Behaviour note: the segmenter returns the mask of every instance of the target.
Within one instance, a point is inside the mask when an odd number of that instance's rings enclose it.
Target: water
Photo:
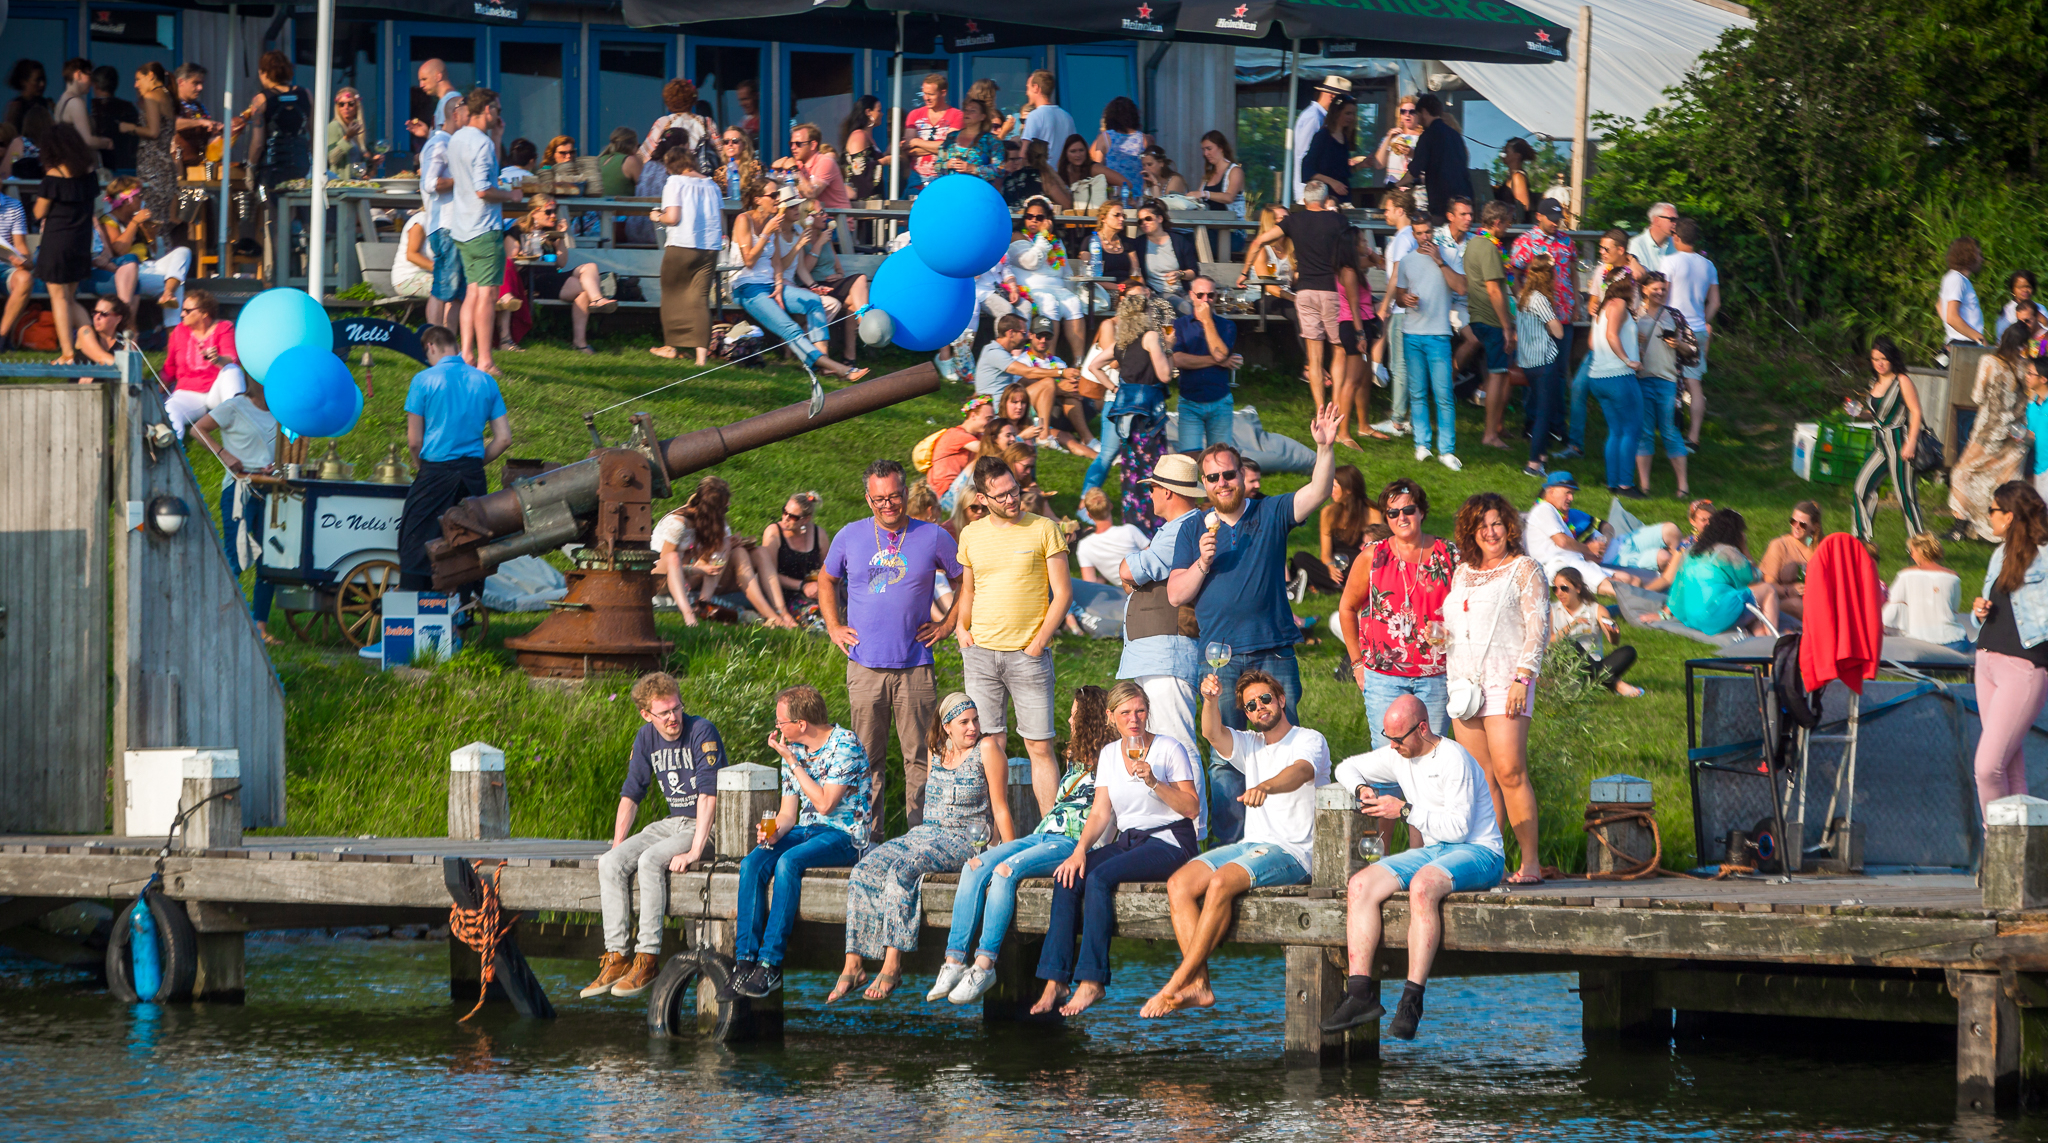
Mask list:
[[[447,995],[445,946],[430,942],[251,938],[246,1006],[138,1007],[117,1004],[78,974],[0,958],[0,1139],[37,1140],[528,1140],[977,1140],[1556,1139],[2033,1139],[2048,1135],[2048,1117],[1957,1120],[1951,1060],[1885,1050],[1881,1035],[1847,1036],[1781,1056],[1751,1043],[1703,1043],[1589,1058],[1580,1046],[1575,977],[1450,978],[1431,985],[1421,1040],[1384,1043],[1382,1064],[1303,1072],[1280,1067],[1279,957],[1237,953],[1216,961],[1217,1010],[1140,1021],[1135,1008],[1170,972],[1165,961],[1124,959],[1108,1001],[1064,1029],[985,1028],[960,1010],[921,1002],[928,981],[905,980],[902,1001],[821,1008],[827,974],[794,972],[785,1045],[733,1051],[693,1040],[650,1040],[636,1002],[573,998],[590,965],[548,960],[535,965],[562,1013],[556,1022],[526,1022],[495,1008],[460,1026]]]

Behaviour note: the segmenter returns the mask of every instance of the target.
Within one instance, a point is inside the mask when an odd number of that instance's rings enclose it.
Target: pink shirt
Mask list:
[[[200,354],[203,347],[210,345],[224,362],[232,365],[238,361],[232,323],[224,320],[215,320],[204,340],[194,336],[189,328],[181,323],[172,330],[162,371],[162,379],[181,391],[207,392],[218,378],[221,362],[207,360]]]
[[[844,209],[849,205],[850,197],[837,162],[837,156],[820,152],[805,164],[804,171],[806,180],[819,188],[815,201],[822,207],[828,209]]]
[[[1370,286],[1361,281],[1363,296],[1362,306],[1355,306],[1349,290],[1345,287],[1344,280],[1340,277],[1338,281],[1339,309],[1338,314],[1339,322],[1348,321],[1360,325],[1376,317],[1374,298]]]
[[[956,107],[950,107],[933,118],[928,108],[920,107],[906,115],[905,128],[915,138],[928,141],[943,141],[961,128],[963,121],[961,111]],[[914,169],[925,178],[937,177],[937,154],[919,153],[914,162]]]

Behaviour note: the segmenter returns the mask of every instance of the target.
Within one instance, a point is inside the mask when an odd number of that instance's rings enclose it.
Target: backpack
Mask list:
[[[933,463],[936,444],[947,429],[942,428],[922,439],[914,448],[911,455],[915,470],[921,473],[929,472]]]
[[[1674,329],[1663,336],[1663,340],[1673,351],[1677,365],[1682,369],[1696,367],[1701,359],[1701,351],[1696,335],[1681,312],[1671,307],[1664,307],[1674,322]]]

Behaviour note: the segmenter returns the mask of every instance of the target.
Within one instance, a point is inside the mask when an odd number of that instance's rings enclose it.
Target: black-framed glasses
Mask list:
[[[1023,494],[1021,488],[1013,488],[1006,492],[984,492],[981,494],[991,500],[1004,501],[1019,500]]]
[[[96,309],[92,313],[92,318],[97,319],[103,317],[118,317],[119,315],[113,311]]]
[[[901,491],[876,495],[870,495],[866,497],[868,504],[879,505],[905,501],[907,496]]]
[[[1419,505],[1412,504],[1405,506],[1385,509],[1384,514],[1390,518],[1401,518],[1409,516],[1420,516],[1422,510]]]
[[[1022,219],[1027,222],[1038,222],[1049,221],[1051,217],[1049,214],[1041,213],[1028,212],[1022,215]]]
[[[792,513],[785,511],[781,514],[781,518],[785,521],[795,522],[800,523],[809,521],[812,517],[810,513]]]
[[[1564,584],[1557,584],[1552,587],[1553,594],[1561,595],[1570,593],[1575,590],[1570,585]]]
[[[1395,744],[1404,744],[1406,740],[1425,728],[1427,722],[1419,720],[1409,731],[1399,735],[1387,735],[1389,742]]]
[[[1197,300],[1214,299],[1217,295],[1216,291],[1212,291],[1198,292],[1190,291],[1190,297]]]
[[[1262,692],[1243,702],[1242,707],[1246,714],[1251,714],[1263,707],[1268,707],[1276,705],[1276,699],[1272,692]]]
[[[679,719],[684,712],[682,705],[679,703],[671,707],[663,710],[650,709],[646,712],[650,718],[662,720]]]
[[[1238,467],[1226,470],[1203,474],[1204,483],[1215,484],[1237,480],[1241,475],[1242,470]]]
[[[1416,108],[1412,106],[1405,106],[1398,109],[1398,114],[1404,116],[1411,116],[1417,114]]]

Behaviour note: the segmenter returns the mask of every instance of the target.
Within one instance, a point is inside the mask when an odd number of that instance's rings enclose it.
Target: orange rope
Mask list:
[[[1708,879],[1689,873],[1661,868],[1661,835],[1654,815],[1651,811],[1608,805],[1589,805],[1585,812],[1584,830],[1622,863],[1630,867],[1626,871],[1606,872],[1587,871],[1587,880],[1636,880],[1662,876],[1690,879]],[[1647,860],[1625,852],[1612,843],[1603,831],[1604,826],[1635,820],[1644,824],[1652,835],[1654,851]],[[1711,880],[1722,880],[1738,873],[1756,872],[1752,865],[1720,864]]]
[[[511,927],[502,921],[498,883],[508,862],[500,859],[489,880],[481,880],[481,903],[475,910],[452,905],[450,912],[450,933],[481,955],[481,982],[479,996],[475,1006],[457,1022],[465,1022],[481,1010],[495,976],[495,952],[500,941]],[[480,874],[483,862],[473,863]]]

